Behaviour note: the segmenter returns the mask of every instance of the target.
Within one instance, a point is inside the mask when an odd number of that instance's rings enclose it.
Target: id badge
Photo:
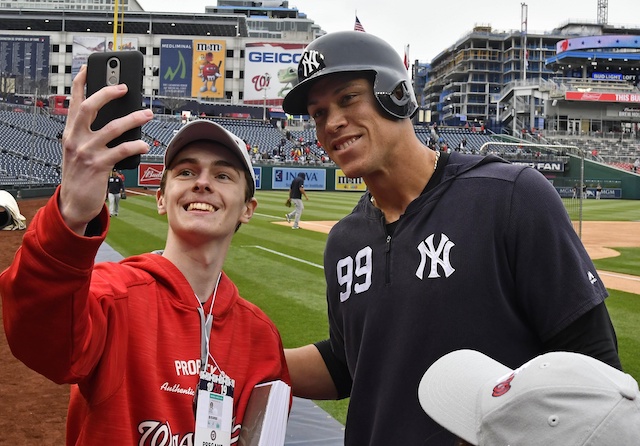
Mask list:
[[[232,425],[234,381],[225,376],[215,375],[205,372],[201,372],[198,388],[194,446],[230,446]]]

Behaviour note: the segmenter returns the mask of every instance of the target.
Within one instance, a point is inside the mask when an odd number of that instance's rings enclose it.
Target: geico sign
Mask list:
[[[249,61],[254,62],[274,63],[289,64],[298,64],[301,57],[301,53],[294,53],[262,52],[249,52]]]

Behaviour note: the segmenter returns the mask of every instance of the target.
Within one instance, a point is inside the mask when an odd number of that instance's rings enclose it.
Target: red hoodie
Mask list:
[[[105,445],[120,444],[151,446],[165,444],[188,446],[193,444],[195,420],[193,410],[194,392],[197,386],[200,356],[200,322],[198,300],[182,273],[168,260],[157,254],[146,254],[125,259],[119,263],[94,263],[95,254],[107,235],[108,219],[106,207],[99,217],[104,230],[99,237],[80,237],[66,227],[57,206],[59,189],[46,206],[37,213],[29,227],[12,265],[0,275],[0,283],[5,331],[13,354],[31,368],[55,382],[72,384],[67,424],[67,445]],[[237,441],[250,392],[255,384],[279,378],[290,384],[280,336],[275,326],[259,308],[240,297],[234,283],[223,273],[217,290],[213,312],[214,321],[211,333],[210,351],[218,366],[235,381],[232,442]],[[209,312],[212,298],[204,304],[205,313]],[[219,373],[209,360],[209,370]]]

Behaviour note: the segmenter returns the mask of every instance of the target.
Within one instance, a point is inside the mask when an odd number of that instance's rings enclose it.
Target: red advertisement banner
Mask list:
[[[163,169],[163,164],[159,163],[140,163],[138,170],[138,186],[143,187],[159,187],[162,175]]]
[[[640,94],[624,93],[609,93],[587,92],[580,92],[570,91],[565,93],[565,100],[582,101],[608,102],[631,103],[640,103]]]

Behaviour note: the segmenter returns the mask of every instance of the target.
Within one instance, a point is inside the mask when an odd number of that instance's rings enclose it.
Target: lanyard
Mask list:
[[[199,308],[197,308],[200,317],[201,339],[201,362],[200,371],[205,371],[208,363],[208,358],[210,355],[209,351],[210,343],[210,336],[212,328],[213,319],[212,312],[216,297],[218,287],[221,277],[221,272],[220,272],[217,279],[213,294],[210,310],[207,316],[205,317],[204,309],[200,300],[197,296],[195,296],[199,304]],[[211,357],[217,368],[219,368],[213,356]]]

